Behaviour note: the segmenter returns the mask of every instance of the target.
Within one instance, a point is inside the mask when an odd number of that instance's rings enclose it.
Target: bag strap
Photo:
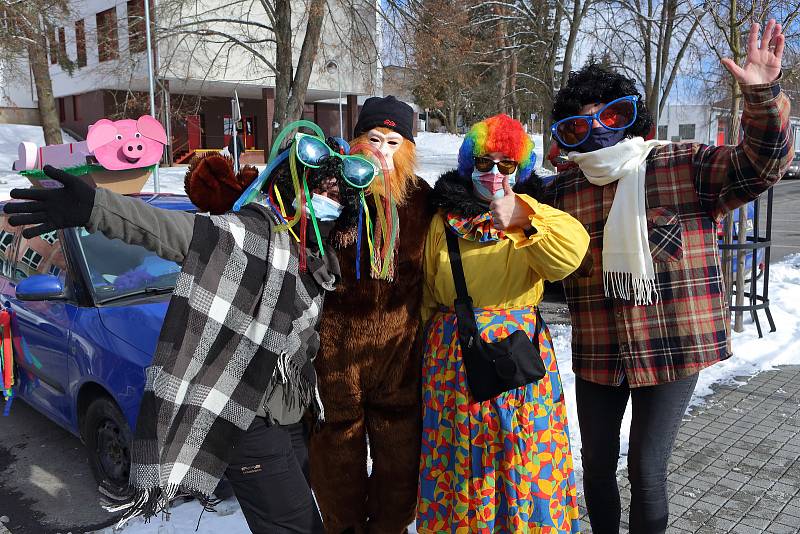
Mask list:
[[[445,232],[451,268],[457,295],[454,306],[458,323],[459,334],[465,337],[476,336],[479,331],[472,306],[472,300],[468,293],[460,252],[458,237],[449,229],[445,220]],[[535,306],[536,324],[534,333],[535,343],[538,347],[539,341],[539,336],[544,326],[544,321],[539,306]],[[463,347],[467,339],[461,339]]]
[[[445,232],[448,248],[449,257],[458,301],[468,302],[471,300],[467,289],[463,267],[461,260],[460,249],[457,236],[445,225]]]

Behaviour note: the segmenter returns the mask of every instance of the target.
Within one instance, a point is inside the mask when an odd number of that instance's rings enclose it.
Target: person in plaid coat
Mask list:
[[[718,250],[717,223],[726,213],[749,202],[778,181],[793,157],[789,120],[790,102],[779,86],[784,40],[780,25],[770,19],[760,40],[758,23],[750,29],[746,60],[743,68],[726,58],[722,63],[737,80],[743,93],[742,140],[737,146],[710,146],[696,142],[674,143],[643,139],[653,122],[632,80],[594,64],[572,73],[566,86],[558,92],[553,109],[553,135],[572,164],[547,185],[544,201],[582,221],[592,240],[581,269],[564,283],[573,325],[573,365],[582,442],[585,495],[592,529],[597,534],[618,533],[621,507],[616,478],[621,423],[629,397],[633,407],[628,464],[631,485],[630,532],[652,534],[665,532],[668,521],[666,469],[680,421],[694,389],[700,370],[731,356],[730,319]]]

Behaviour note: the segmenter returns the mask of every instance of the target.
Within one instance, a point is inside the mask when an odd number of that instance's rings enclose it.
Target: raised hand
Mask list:
[[[496,229],[505,231],[510,228],[523,228],[529,225],[530,220],[529,218],[532,212],[529,206],[522,201],[518,200],[509,183],[507,175],[503,181],[504,196],[491,202],[490,207],[492,214],[493,224]]]
[[[63,184],[60,188],[37,189],[33,188],[21,189],[13,189],[10,193],[11,198],[28,200],[28,202],[5,203],[4,212],[13,215],[7,220],[11,226],[36,225],[25,229],[22,234],[27,239],[63,228],[83,226],[89,222],[95,199],[95,189],[80,178],[48,165],[43,170],[47,176]]]
[[[741,84],[756,84],[769,83],[777,79],[780,74],[785,41],[781,26],[774,19],[770,19],[767,23],[759,45],[759,30],[761,26],[757,23],[753,23],[750,29],[747,45],[747,53],[744,66],[740,67],[730,58],[722,59],[722,63],[737,81]]]

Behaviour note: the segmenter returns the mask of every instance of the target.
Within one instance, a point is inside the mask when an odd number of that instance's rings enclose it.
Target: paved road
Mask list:
[[[100,508],[95,484],[87,461],[84,447],[78,439],[62,429],[18,399],[12,406],[9,417],[0,417],[0,516],[9,516],[10,522],[5,525],[13,534],[52,534],[70,531],[74,534],[108,525],[111,516]]]
[[[772,239],[773,243],[770,264],[779,262],[788,255],[800,252],[800,180],[785,180],[778,183],[775,187],[773,206],[773,234]]]
[[[681,425],[669,469],[670,517],[669,533],[682,534],[800,534],[800,366],[788,366],[779,370],[764,372],[748,380],[745,386],[728,385],[715,387],[715,392],[702,407],[693,409]],[[625,474],[618,476],[624,507],[622,532],[627,532],[627,512],[630,505],[630,487]],[[592,533],[584,514],[582,529],[583,534]]]

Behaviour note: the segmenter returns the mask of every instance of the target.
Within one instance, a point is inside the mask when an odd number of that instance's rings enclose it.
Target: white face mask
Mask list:
[[[379,150],[383,156],[388,170],[393,170],[394,166],[393,161],[393,157],[395,153],[406,140],[397,132],[391,132],[385,133],[375,129],[368,130],[367,137],[370,145]]]
[[[315,217],[320,221],[334,221],[340,216],[343,210],[343,206],[336,201],[328,197],[322,195],[312,194],[311,202],[314,212]],[[297,198],[295,198],[292,205],[297,210]]]

